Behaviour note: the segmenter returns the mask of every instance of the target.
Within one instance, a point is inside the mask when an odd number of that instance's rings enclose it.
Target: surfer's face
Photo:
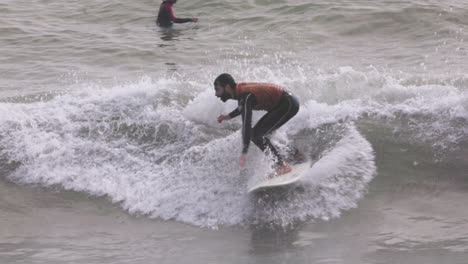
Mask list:
[[[216,97],[220,98],[223,102],[226,102],[227,100],[232,98],[231,94],[227,92],[229,85],[227,85],[224,87],[220,86],[222,85],[217,84],[216,86],[215,84],[215,93]]]

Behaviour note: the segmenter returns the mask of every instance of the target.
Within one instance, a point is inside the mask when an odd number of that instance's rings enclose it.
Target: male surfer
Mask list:
[[[221,115],[216,119],[220,123],[242,114],[242,127],[243,149],[239,161],[239,165],[243,167],[247,159],[248,148],[251,140],[263,151],[269,149],[276,159],[275,174],[280,175],[290,172],[292,168],[279,153],[277,149],[271,142],[267,136],[280,127],[295,115],[299,109],[299,102],[297,98],[282,87],[277,85],[265,83],[236,83],[232,76],[224,72],[214,80],[215,95],[225,102],[229,99],[238,100],[238,107],[227,115]],[[267,112],[257,123],[253,128],[251,127],[252,110],[266,110]],[[302,153],[296,151],[296,155],[303,157]]]
[[[158,14],[157,21],[156,21],[159,26],[166,27],[170,26],[174,23],[176,23],[197,22],[199,18],[177,18],[174,13],[173,6],[177,1],[178,0],[164,0],[161,5]]]

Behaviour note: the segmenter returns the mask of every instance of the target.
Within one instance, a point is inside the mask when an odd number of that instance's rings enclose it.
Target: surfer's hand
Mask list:
[[[191,18],[192,23],[193,22],[197,22],[198,20],[198,18]]]
[[[239,160],[239,165],[242,169],[244,167],[247,160],[247,155],[246,153],[242,153]]]
[[[217,119],[218,123],[221,123],[222,121],[231,119],[232,118],[228,115],[220,115]]]

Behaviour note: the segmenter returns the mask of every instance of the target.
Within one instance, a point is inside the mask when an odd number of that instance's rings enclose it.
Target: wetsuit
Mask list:
[[[164,26],[165,27],[170,26],[174,23],[183,23],[190,22],[193,20],[190,18],[179,18],[175,17],[173,8],[172,4],[166,1],[162,1],[164,2],[161,4],[156,23],[160,26]]]
[[[279,86],[271,84],[259,83],[238,83],[235,89],[235,97],[238,101],[238,107],[228,115],[232,118],[242,114],[243,128],[242,126],[243,148],[242,153],[247,153],[250,141],[251,140],[264,152],[268,147],[277,160],[277,164],[281,165],[284,161],[270,141],[266,136],[280,127],[295,115],[299,109],[299,102],[297,98]],[[266,110],[267,112],[257,123],[252,129],[252,110]]]

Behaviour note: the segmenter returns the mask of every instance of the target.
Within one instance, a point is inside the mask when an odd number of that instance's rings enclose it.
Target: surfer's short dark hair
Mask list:
[[[219,85],[223,87],[224,87],[229,84],[232,89],[235,89],[236,87],[236,83],[231,75],[226,73],[222,73],[215,79],[214,84],[215,86]]]

